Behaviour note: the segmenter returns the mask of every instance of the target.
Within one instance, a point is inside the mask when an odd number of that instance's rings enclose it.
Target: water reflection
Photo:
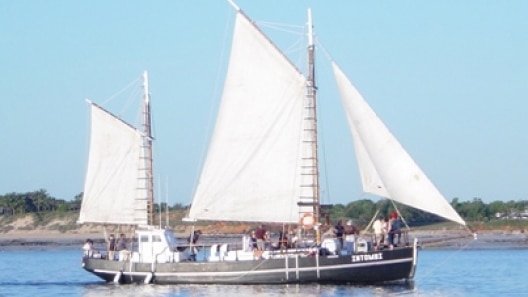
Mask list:
[[[186,296],[190,297],[213,296],[217,296],[244,297],[248,296],[257,297],[290,296],[308,297],[313,296],[383,296],[410,293],[414,292],[414,283],[410,282],[379,286],[360,286],[304,284],[302,285],[125,285],[103,284],[93,284],[84,286],[83,296],[88,297],[111,296]]]

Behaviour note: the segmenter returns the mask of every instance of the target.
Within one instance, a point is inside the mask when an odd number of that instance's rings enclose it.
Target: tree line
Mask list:
[[[80,203],[82,198],[82,194],[76,195],[73,201],[66,201],[62,199],[57,199],[49,195],[45,189],[39,189],[41,190],[24,193],[8,193],[4,195],[0,195],[0,214],[14,215],[24,213],[34,213],[58,211],[63,211],[76,210],[80,208]]]
[[[72,211],[76,211],[80,210],[83,194],[83,193],[77,194],[70,202],[63,199],[58,199],[50,195],[46,190],[41,189],[36,191],[24,193],[8,193],[4,195],[0,195],[0,215],[13,215],[27,213],[35,213],[59,211],[59,212]],[[155,204],[155,211],[163,211],[167,210],[167,206],[166,203]],[[177,203],[168,207],[168,210],[184,209],[186,207],[179,203]]]
[[[364,223],[368,223],[378,212],[377,217],[386,217],[392,212],[396,210],[400,212],[401,216],[410,224],[416,226],[445,221],[445,219],[429,213],[385,199],[374,202],[368,199],[363,199],[348,203],[347,205],[340,204],[334,205],[327,211],[331,218],[355,218]],[[487,204],[480,198],[473,198],[473,200],[461,202],[458,198],[453,198],[450,204],[459,214],[465,221],[489,221],[497,219],[519,217],[519,214],[528,212],[528,200],[514,201],[495,201]]]
[[[384,199],[375,202],[368,199],[362,199],[344,205],[340,204],[324,207],[322,212],[331,220],[342,218],[353,218],[367,224],[377,212],[379,216],[388,216],[393,210],[397,209],[408,223],[414,225],[421,225],[445,221],[438,216]],[[37,191],[22,193],[10,193],[0,196],[0,215],[13,215],[27,213],[34,213],[60,211],[78,211],[81,205],[83,193],[76,195],[73,200],[69,201],[52,197],[44,188]],[[467,221],[488,221],[500,218],[499,214],[507,218],[515,217],[515,214],[520,214],[528,212],[528,200],[514,201],[496,201],[489,203],[485,203],[479,198],[462,202],[458,198],[454,198],[451,203],[455,210]],[[165,202],[155,205],[155,211],[178,210],[183,210],[189,207],[180,203],[169,206]]]

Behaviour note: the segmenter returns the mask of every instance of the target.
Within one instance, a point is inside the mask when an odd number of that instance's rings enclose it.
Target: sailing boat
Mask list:
[[[130,259],[123,261],[83,257],[83,268],[105,280],[123,283],[139,283],[180,284],[184,283],[227,284],[335,283],[339,284],[384,282],[413,279],[417,261],[417,241],[406,241],[404,245],[381,249],[374,246],[367,236],[359,236],[345,248],[337,239],[321,237],[317,134],[316,85],[315,80],[314,57],[315,52],[310,11],[308,15],[308,74],[301,73],[240,8],[230,1],[236,12],[231,55],[214,132],[198,185],[186,221],[234,221],[294,224],[299,227],[299,243],[287,249],[264,251],[258,259],[248,245],[248,237],[241,238],[241,244],[225,243],[213,244],[204,259],[195,260],[183,246],[178,244],[170,230],[149,226],[137,229],[135,248]],[[419,168],[368,105],[340,68],[332,61],[333,69],[354,142],[364,191],[382,196],[440,216],[463,225],[464,221],[449,204]],[[122,147],[112,153],[122,155],[123,162],[114,157],[105,158],[104,146],[90,154],[90,161],[100,165],[88,169],[87,188],[90,184],[91,172],[105,172],[104,176],[113,176],[111,169],[119,163],[128,164],[115,187],[104,184],[93,190],[86,189],[81,215],[94,205],[103,204],[111,214],[121,213],[121,209],[109,208],[132,203],[124,200],[134,198],[134,194],[121,189],[124,182],[137,180],[135,164],[140,155]],[[140,136],[120,127],[112,132],[133,134],[128,142],[141,146],[150,141],[135,141]],[[138,198],[139,207],[132,207],[127,212],[145,211],[150,198]],[[144,217],[124,220],[133,225],[152,224]],[[116,124],[126,127],[121,121],[107,119],[104,123],[92,126]],[[108,197],[101,194],[106,186],[113,190]],[[97,216],[94,220],[104,224],[107,218]],[[123,199],[110,206],[110,199]],[[103,142],[92,133],[92,141]],[[100,120],[96,115],[92,120]]]

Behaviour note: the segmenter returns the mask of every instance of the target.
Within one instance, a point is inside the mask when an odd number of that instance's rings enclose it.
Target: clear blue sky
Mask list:
[[[168,188],[171,203],[190,203],[211,127],[211,115],[221,93],[223,60],[227,55],[233,11],[227,1],[23,1],[8,0],[0,2],[0,92],[1,96],[0,127],[3,136],[0,148],[0,194],[46,189],[53,197],[69,200],[82,191],[87,158],[89,115],[85,97],[101,104],[145,71],[149,70],[155,127],[155,170],[164,190]],[[463,202],[478,197],[486,201],[528,199],[524,185],[528,176],[528,17],[528,1],[310,1],[240,0],[236,2],[253,20],[303,25],[306,19],[306,10],[311,6],[317,36],[323,46],[347,74],[391,130],[449,201],[458,196]],[[321,66],[319,73],[319,102],[324,128],[324,149],[327,173],[323,177],[325,202],[344,203],[364,197],[359,186],[352,145],[335,88],[327,69]],[[320,54],[318,64],[327,63],[327,58]],[[280,36],[280,45],[289,43],[287,37]],[[298,37],[290,35],[292,42]]]

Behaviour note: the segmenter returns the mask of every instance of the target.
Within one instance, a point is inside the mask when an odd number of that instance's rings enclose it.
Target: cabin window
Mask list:
[[[147,235],[141,235],[140,240],[140,242],[149,242],[149,236]]]
[[[161,242],[161,237],[158,235],[153,235],[152,240],[154,242]]]

